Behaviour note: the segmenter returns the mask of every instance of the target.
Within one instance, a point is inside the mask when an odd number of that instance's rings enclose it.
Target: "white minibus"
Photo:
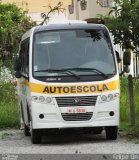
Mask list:
[[[21,111],[21,116],[24,123],[24,131],[26,136],[31,135],[32,143],[36,144],[41,142],[41,138],[45,131],[53,129],[63,130],[64,129],[80,129],[86,131],[91,131],[95,133],[100,133],[104,129],[106,133],[106,138],[110,140],[114,140],[117,138],[117,134],[119,122],[119,97],[120,93],[119,82],[119,76],[115,51],[107,28],[101,24],[74,23],[59,24],[49,24],[45,26],[37,26],[32,28],[23,35],[20,45],[19,54],[15,61],[15,75],[18,80],[18,100]]]

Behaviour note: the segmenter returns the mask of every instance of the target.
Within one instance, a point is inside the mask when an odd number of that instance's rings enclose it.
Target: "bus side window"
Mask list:
[[[28,74],[29,72],[29,38],[25,40],[21,43],[20,57],[21,67],[21,72],[24,73]]]
[[[29,73],[29,38],[26,42],[26,46],[25,59],[25,72],[28,73]]]
[[[23,73],[23,69],[24,59],[23,55],[24,51],[23,44],[21,42],[21,48],[19,53],[20,55],[19,54],[21,66],[21,73]]]

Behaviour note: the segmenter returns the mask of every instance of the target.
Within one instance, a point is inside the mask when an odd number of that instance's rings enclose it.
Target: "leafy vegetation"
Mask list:
[[[15,89],[14,85],[10,82],[2,82],[4,83],[0,83],[0,128],[7,127],[15,127],[19,126],[19,118],[18,111],[17,100],[15,94]]]
[[[25,31],[29,29],[36,24],[36,23],[31,20],[22,9],[18,8],[15,4],[2,4],[0,1],[0,56],[1,64],[0,68],[3,65],[8,66],[6,67],[11,68],[12,62],[12,58],[14,53],[17,53],[18,49],[18,46],[22,35]]]
[[[139,133],[139,115],[138,117],[139,113],[139,80],[135,79],[133,80],[134,86],[134,101],[135,115],[136,125],[133,127],[131,127],[130,120],[130,108],[129,104],[130,106],[129,98],[128,83],[128,79],[124,77],[124,78],[121,79],[121,91],[120,108],[120,128],[126,132],[126,133],[131,134],[135,134]]]
[[[18,48],[21,37],[23,34],[24,33],[31,28],[36,25],[36,22],[32,21],[27,15],[26,12],[19,8],[14,4],[2,4],[0,1],[0,69],[2,65],[3,66],[7,66],[6,67],[11,69],[13,65],[12,62],[13,54],[15,54],[18,52]],[[40,25],[44,25],[43,24],[48,22],[50,18],[51,14],[60,13],[60,12],[64,12],[63,3],[59,1],[56,6],[51,6],[51,4],[48,5],[48,12],[46,13],[41,13],[42,21]]]
[[[124,49],[135,49],[138,47],[139,43],[139,5],[139,1],[127,0],[114,0],[114,5],[111,10],[107,16],[99,15],[97,15],[105,21],[105,25],[107,26],[114,37],[114,43],[116,44],[120,44],[123,48]]]

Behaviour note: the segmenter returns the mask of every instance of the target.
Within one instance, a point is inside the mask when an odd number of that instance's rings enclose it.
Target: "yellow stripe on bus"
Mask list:
[[[85,94],[98,93],[104,91],[102,92],[107,92],[117,90],[119,90],[119,80],[115,80],[117,81],[106,82],[108,83],[95,84],[91,84],[69,85],[47,85],[32,83],[29,84],[31,92],[46,94]]]

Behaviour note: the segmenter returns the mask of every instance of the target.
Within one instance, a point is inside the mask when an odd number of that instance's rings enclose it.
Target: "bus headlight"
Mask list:
[[[101,101],[103,102],[107,101],[107,96],[103,95],[101,97]]]
[[[47,97],[46,99],[46,103],[51,103],[52,102],[52,98],[51,97]]]
[[[100,96],[99,103],[102,103],[114,100],[119,97],[119,93],[113,93],[115,94],[110,93],[112,94],[104,95]]]
[[[46,99],[42,96],[40,96],[39,99],[39,101],[43,103],[45,100]]]
[[[33,96],[32,95],[31,100],[37,103],[43,103],[48,104],[52,103],[52,98],[51,97],[37,96]]]

